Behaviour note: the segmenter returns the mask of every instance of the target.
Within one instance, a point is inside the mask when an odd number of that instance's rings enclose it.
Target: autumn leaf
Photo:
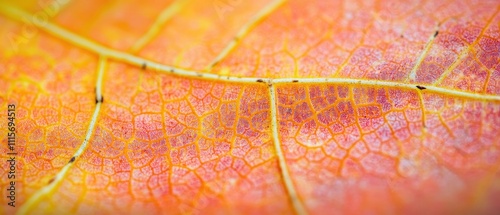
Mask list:
[[[165,1],[32,0],[0,2],[0,106],[2,129],[0,182],[2,193],[0,212],[4,214],[147,214],[420,214],[494,214],[500,207],[500,7],[499,1],[301,1],[185,0]],[[9,136],[12,126],[17,131],[14,146]]]

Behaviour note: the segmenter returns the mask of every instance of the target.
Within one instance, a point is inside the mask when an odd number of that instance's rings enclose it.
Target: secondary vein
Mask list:
[[[76,159],[83,154],[86,149],[95,127],[101,107],[102,103],[102,96],[101,90],[102,78],[106,65],[106,58],[101,57],[99,61],[98,71],[98,75],[96,83],[96,101],[101,101],[101,102],[97,102],[92,116],[91,121],[87,130],[85,138],[80,146],[77,150],[73,155],[71,159],[56,175],[50,183],[34,193],[26,202],[26,203],[22,205],[17,214],[27,214],[47,195],[53,192],[57,189],[71,168],[74,164]]]
[[[276,9],[286,1],[284,0],[277,0],[273,1],[268,5],[252,17],[237,33],[234,37],[229,43],[222,51],[219,55],[215,57],[215,58],[209,65],[206,69],[208,70],[212,69],[215,65],[229,54],[237,45],[241,38],[251,30],[253,26],[263,19],[273,11]]]
[[[290,200],[295,211],[299,215],[303,215],[307,214],[307,213],[302,203],[299,198],[292,180],[290,175],[288,169],[285,158],[282,151],[280,141],[278,135],[277,112],[276,104],[275,87],[273,84],[270,84],[269,88],[271,111],[271,121],[273,140],[275,150],[278,158],[279,166],[281,171],[281,175],[283,179],[287,193],[288,193]]]

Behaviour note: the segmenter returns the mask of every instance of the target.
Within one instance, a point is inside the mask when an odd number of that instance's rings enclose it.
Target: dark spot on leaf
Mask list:
[[[74,162],[76,158],[73,156],[69,161],[68,163],[73,163]]]
[[[421,90],[423,90],[427,88],[422,86],[421,86],[417,85],[416,87]]]
[[[293,84],[294,83],[300,82],[297,80],[292,80]]]
[[[50,184],[55,181],[55,178],[51,178],[48,182],[48,184]]]
[[[438,29],[434,34],[434,38],[438,36],[439,33]]]
[[[143,69],[141,70],[145,70],[147,68],[147,64],[145,63],[143,63],[141,68]]]
[[[258,79],[256,82],[263,83],[261,82],[265,82],[261,79]]]
[[[104,98],[102,95],[100,99],[97,98],[97,95],[95,100],[97,105],[97,103],[103,103],[104,99]]]

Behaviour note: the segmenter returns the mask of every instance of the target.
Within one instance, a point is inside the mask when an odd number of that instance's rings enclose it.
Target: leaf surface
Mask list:
[[[6,37],[1,41],[0,72],[0,111],[7,113],[7,104],[16,103],[17,144],[16,208],[7,207],[8,199],[0,199],[2,213],[168,213],[269,213],[290,214],[429,213],[433,214],[488,213],[500,210],[500,139],[500,4],[496,1],[467,2],[453,1],[440,2],[312,1],[134,1],[58,1],[0,2],[0,34]],[[2,141],[0,159],[8,160],[7,136]],[[0,183],[5,188],[9,182],[8,168],[2,168]]]

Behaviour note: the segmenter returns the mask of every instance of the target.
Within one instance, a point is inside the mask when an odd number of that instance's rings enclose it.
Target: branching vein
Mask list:
[[[102,56],[99,61],[98,71],[98,75],[96,83],[96,101],[96,105],[92,116],[91,121],[87,130],[85,138],[80,146],[69,161],[56,175],[49,183],[47,186],[45,186],[39,190],[27,200],[25,204],[23,204],[17,214],[26,214],[30,212],[44,197],[54,192],[59,186],[79,156],[82,155],[86,148],[92,135],[100,110],[102,103],[102,99],[103,99],[101,90],[102,78],[106,65],[106,59]]]
[[[299,198],[294,186],[293,182],[289,173],[285,158],[282,151],[281,146],[278,135],[277,113],[276,102],[276,97],[275,86],[272,84],[270,84],[269,89],[270,98],[271,114],[271,121],[272,131],[274,146],[278,159],[279,165],[284,183],[293,207],[295,211],[298,215],[303,215],[307,214],[307,213]]]
[[[149,29],[130,49],[131,52],[136,52],[140,50],[157,35],[164,25],[167,22],[179,11],[186,5],[188,1],[184,0],[179,0],[177,1],[176,1],[171,5],[162,11],[154,23]]]
[[[428,54],[429,51],[436,37],[436,33],[434,32],[438,32],[438,28],[436,25],[436,28],[432,34],[429,38],[427,43],[424,49],[419,57],[416,62],[410,73],[406,79],[405,82],[411,81],[415,81],[418,68],[420,68],[420,66],[423,61]]]
[[[250,21],[245,24],[237,33],[234,37],[229,43],[222,51],[209,65],[206,69],[206,70],[210,70],[219,62],[224,58],[236,47],[238,43],[244,35],[245,35],[261,20],[271,13],[276,9],[282,4],[286,1],[284,0],[274,0],[268,5],[250,19]]]
[[[500,11],[500,5],[495,12],[488,20],[485,26],[481,31],[477,38],[474,40],[472,44],[471,44],[461,52],[460,53],[456,60],[443,72],[439,78],[434,81],[432,85],[439,85],[451,72],[455,70],[458,65],[462,62],[475,47],[479,41],[479,40],[491,24],[493,20],[497,15]]]
[[[362,86],[374,86],[389,87],[405,89],[417,89],[415,84],[397,82],[362,79],[344,78],[282,78],[274,79],[250,77],[226,76],[178,68],[155,62],[126,53],[114,50],[103,46],[73,33],[51,23],[37,26],[53,35],[75,45],[96,53],[103,56],[141,67],[145,64],[149,68],[155,71],[169,73],[180,76],[197,78],[209,80],[215,80],[228,82],[247,83],[266,82],[270,80],[274,83],[328,83],[351,84],[356,84]],[[483,100],[487,100],[500,101],[500,96],[496,95],[481,94],[434,86],[426,86],[426,92],[432,92],[459,97]],[[3,5],[0,9],[0,11],[14,19],[21,21],[30,15],[25,12],[8,5]]]

